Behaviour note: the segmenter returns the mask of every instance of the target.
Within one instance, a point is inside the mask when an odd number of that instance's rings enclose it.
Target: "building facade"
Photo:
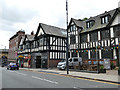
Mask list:
[[[19,47],[19,51],[21,48],[22,47],[23,50],[18,52],[20,56],[21,55],[26,54],[30,55],[31,61],[30,59],[30,63],[31,67],[36,68],[45,68],[56,67],[58,62],[61,60],[65,59],[66,57],[66,30],[56,27],[48,25],[41,23],[40,23],[38,27],[37,31],[34,37],[30,40],[29,38],[24,40],[24,44],[22,44],[22,46]],[[26,47],[28,48],[25,48]]]
[[[18,48],[20,41],[21,37],[25,35],[25,32],[22,30],[19,31],[9,39],[9,46],[8,57],[8,61],[11,61],[16,62],[17,58],[17,54]]]
[[[108,59],[116,65],[118,65],[119,61],[119,53],[118,55],[119,50],[118,49],[120,41],[120,8],[118,8],[113,10],[112,10],[96,16],[94,17],[90,17],[90,18],[86,20],[74,19],[72,18],[69,24],[69,35],[70,53],[70,57],[82,57],[83,61],[86,63],[92,64],[96,64],[98,60],[101,65],[103,62],[103,60]]]

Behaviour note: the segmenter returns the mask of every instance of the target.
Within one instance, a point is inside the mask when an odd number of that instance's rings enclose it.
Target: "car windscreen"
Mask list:
[[[10,65],[16,65],[16,63],[10,63]]]

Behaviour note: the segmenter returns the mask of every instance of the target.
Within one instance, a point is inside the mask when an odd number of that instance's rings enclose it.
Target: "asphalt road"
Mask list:
[[[54,74],[54,73],[52,74],[40,72],[27,71],[23,70],[7,70],[6,68],[2,68],[0,72],[0,81],[2,81],[2,83],[0,83],[0,84],[2,87],[3,88],[76,88],[74,89],[83,88],[118,88],[118,85],[109,83],[102,82],[96,81],[87,80],[78,78],[64,76],[57,74],[59,75]]]

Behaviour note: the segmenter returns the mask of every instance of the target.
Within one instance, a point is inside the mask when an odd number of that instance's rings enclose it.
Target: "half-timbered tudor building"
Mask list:
[[[34,37],[31,38],[31,41],[29,35],[27,35],[24,37],[23,38],[24,40],[21,39],[21,44],[19,46],[20,51],[21,49],[23,50],[18,53],[20,54],[25,57],[25,56],[30,55],[31,57],[31,67],[34,68],[43,68],[56,67],[58,62],[61,60],[65,59],[66,57],[66,31],[67,30],[56,27],[48,25],[41,23],[40,22],[36,33]]]
[[[43,68],[56,67],[58,62],[61,60],[66,58],[66,31],[67,30],[56,27],[48,25],[41,23],[40,22],[37,30],[37,31],[35,35],[34,41],[32,46],[33,46],[31,51],[33,52],[32,56],[33,62],[32,60],[33,64],[35,61],[34,67],[39,68],[39,67]]]
[[[111,59],[109,60],[116,64],[117,64],[119,60],[118,48],[119,43],[120,39],[120,8],[118,8],[107,12],[106,10],[103,14],[102,14],[95,16],[83,21],[84,20],[77,19],[79,20],[75,19],[72,18],[69,24],[69,35],[70,53],[70,57],[82,57],[83,61],[84,61],[88,63],[89,60],[89,63],[95,64],[97,63],[96,60],[99,60],[99,64],[100,62],[102,65],[102,61],[105,59]]]
[[[26,34],[26,35],[21,37],[20,43],[19,46],[18,59],[18,60],[20,67],[22,63],[24,66],[24,67],[28,67],[28,63],[31,58],[31,46],[34,39],[34,35],[30,35]],[[32,67],[32,64],[31,65]]]

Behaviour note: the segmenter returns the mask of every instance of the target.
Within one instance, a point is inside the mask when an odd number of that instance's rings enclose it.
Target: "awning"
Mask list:
[[[25,57],[21,55],[19,56],[18,57],[18,58],[22,58]]]

